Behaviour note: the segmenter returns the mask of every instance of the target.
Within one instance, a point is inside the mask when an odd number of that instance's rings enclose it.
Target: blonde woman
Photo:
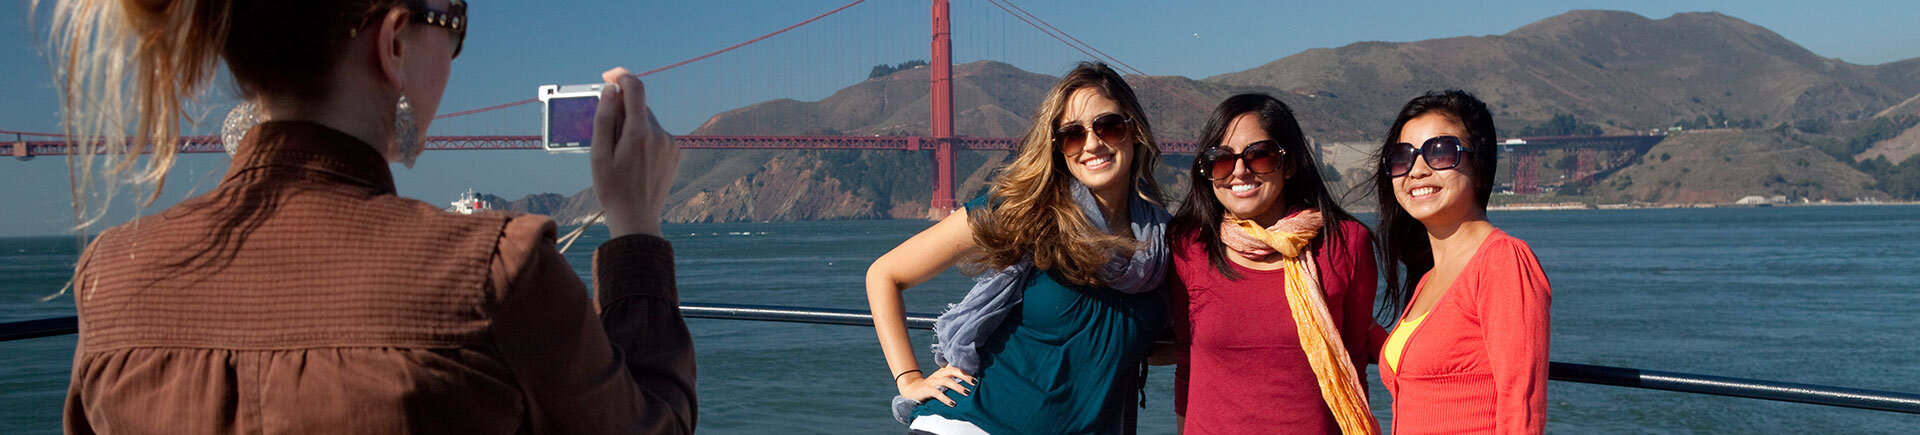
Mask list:
[[[678,161],[678,150],[650,114],[641,82],[620,68],[610,71],[594,125],[593,178],[612,238],[595,251],[596,304],[554,245],[555,225],[545,217],[486,213],[458,216],[397,195],[388,162],[412,164],[466,34],[465,3],[459,0],[145,1],[65,0],[55,2],[54,29],[69,132],[106,138],[99,154],[77,157],[76,207],[99,185],[124,178],[159,183],[169,168],[184,106],[200,94],[223,62],[250,107],[231,119],[265,118],[257,127],[233,126],[233,164],[217,188],[150,216],[104,231],[83,254],[73,280],[80,330],[64,418],[68,433],[687,433],[695,427],[694,357],[688,332],[677,307],[670,246],[660,236],[659,214]],[[144,152],[150,164],[135,171]],[[119,137],[133,123],[133,138]]]
[[[915,433],[956,434],[999,433],[1125,433],[1139,382],[1135,369],[1166,320],[1160,287],[1169,267],[1163,229],[1169,220],[1150,172],[1159,155],[1148,123],[1132,90],[1115,72],[1102,64],[1084,63],[1070,71],[1046,96],[1012,163],[1004,168],[987,194],[887,253],[870,267],[866,282],[877,334],[900,395],[895,401],[895,413]],[[965,260],[984,269],[975,288],[936,322],[935,369],[923,374],[906,332],[901,292]]]

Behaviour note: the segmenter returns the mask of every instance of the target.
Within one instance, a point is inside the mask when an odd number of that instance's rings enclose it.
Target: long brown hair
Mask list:
[[[1395,196],[1385,157],[1390,150],[1397,146],[1403,127],[1413,119],[1430,113],[1439,114],[1461,125],[1466,131],[1465,146],[1469,150],[1467,162],[1452,170],[1468,173],[1475,182],[1475,200],[1483,211],[1488,204],[1497,166],[1497,130],[1487,105],[1469,93],[1461,90],[1430,91],[1407,102],[1397,115],[1381,145],[1373,155],[1375,167],[1373,187],[1379,204],[1379,223],[1375,234],[1380,248],[1381,264],[1385,277],[1387,303],[1381,305],[1379,316],[1391,322],[1411,303],[1413,292],[1422,277],[1434,267],[1434,260],[1425,227],[1400,206]]]
[[[969,210],[969,220],[982,253],[977,265],[997,270],[1029,258],[1037,269],[1059,272],[1071,285],[1106,286],[1099,269],[1117,252],[1131,251],[1140,245],[1129,235],[1111,235],[1103,228],[1095,228],[1072,199],[1069,188],[1073,175],[1067,171],[1064,156],[1055,148],[1054,133],[1062,121],[1069,96],[1082,89],[1093,89],[1119,104],[1122,115],[1131,119],[1133,161],[1130,170],[1134,189],[1143,199],[1161,205],[1161,191],[1151,172],[1160,155],[1149,124],[1133,90],[1117,73],[1103,63],[1081,62],[1055,85],[1038,109],[1013,161],[1000,170],[988,193],[987,204],[983,210]]]
[[[1320,167],[1291,108],[1281,101],[1267,94],[1253,93],[1232,96],[1220,103],[1209,118],[1200,136],[1200,150],[1223,146],[1228,129],[1234,120],[1245,114],[1254,114],[1261,129],[1278,142],[1284,151],[1282,174],[1288,174],[1277,208],[1308,207],[1322,213],[1325,223],[1307,249],[1316,253],[1323,249],[1335,254],[1345,247],[1344,223],[1357,220],[1340,206],[1325,185]],[[1210,264],[1227,279],[1237,280],[1242,277],[1230,267],[1226,245],[1221,240],[1221,223],[1226,214],[1224,206],[1215,195],[1203,161],[1196,158],[1189,170],[1189,188],[1174,218],[1168,235],[1180,238],[1197,237],[1205,247]]]
[[[188,111],[201,98],[222,60],[229,67],[243,98],[262,93],[311,98],[323,93],[329,73],[368,14],[402,4],[401,0],[313,0],[285,1],[187,0],[56,0],[49,43],[56,58],[56,82],[62,92],[63,130],[76,145],[68,164],[77,230],[100,220],[122,182],[147,189],[138,204],[149,205],[159,196],[174,159],[182,122],[199,122]]]

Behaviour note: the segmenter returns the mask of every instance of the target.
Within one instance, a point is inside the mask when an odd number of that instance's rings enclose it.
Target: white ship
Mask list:
[[[478,212],[495,209],[492,204],[479,198],[470,187],[458,200],[452,202],[446,211],[461,214],[472,214]]]

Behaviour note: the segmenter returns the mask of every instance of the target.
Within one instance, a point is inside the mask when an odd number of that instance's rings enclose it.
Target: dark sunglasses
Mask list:
[[[1202,176],[1215,181],[1231,178],[1237,162],[1244,161],[1248,170],[1255,174],[1265,174],[1278,171],[1281,164],[1281,157],[1287,153],[1275,140],[1266,140],[1247,145],[1241,152],[1236,154],[1228,148],[1223,146],[1210,147],[1200,153],[1197,160],[1198,166],[1202,171]]]
[[[1424,157],[1426,165],[1435,171],[1454,169],[1460,164],[1462,153],[1471,153],[1475,151],[1464,147],[1460,138],[1453,136],[1440,136],[1426,140],[1418,149],[1409,143],[1402,142],[1395,145],[1387,153],[1385,157],[1390,177],[1400,177],[1409,174],[1417,157]]]
[[[453,57],[457,58],[462,49],[467,23],[467,6],[465,0],[451,0],[448,10],[436,10],[428,6],[424,0],[409,1],[408,8],[415,10],[414,16],[415,20],[427,24],[445,28],[450,31],[452,38]]]
[[[1097,136],[1104,142],[1117,145],[1128,137],[1131,131],[1128,126],[1131,122],[1131,118],[1118,114],[1105,114],[1084,125],[1077,123],[1068,123],[1059,127],[1054,133],[1054,141],[1066,155],[1077,155],[1084,148],[1089,132]]]

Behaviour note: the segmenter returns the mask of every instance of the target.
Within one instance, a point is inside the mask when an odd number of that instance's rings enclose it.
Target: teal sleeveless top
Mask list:
[[[969,422],[992,434],[1055,434],[1120,433],[1139,384],[1137,366],[1166,322],[1165,303],[1160,291],[1127,294],[1106,288],[1069,287],[1052,271],[1037,271],[1024,286],[1023,300],[980,348],[983,365],[969,396],[946,392],[957,404],[952,407],[931,399],[916,408],[913,416],[938,415],[949,419]]]

